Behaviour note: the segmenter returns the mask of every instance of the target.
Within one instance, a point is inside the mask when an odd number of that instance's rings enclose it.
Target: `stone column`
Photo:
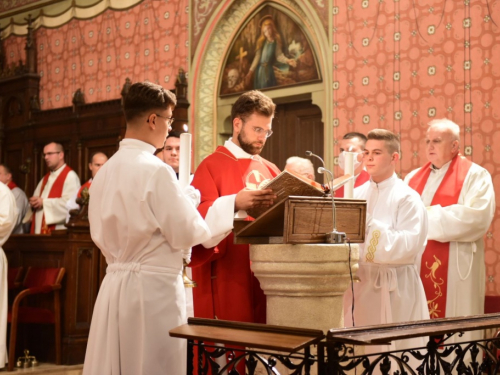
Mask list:
[[[343,327],[343,294],[350,285],[351,277],[355,277],[358,267],[359,254],[358,245],[351,243],[351,267],[349,267],[349,244],[308,244],[300,245],[272,244],[270,245],[250,245],[251,267],[261,286],[267,298],[267,324],[324,330],[325,334],[328,329]]]

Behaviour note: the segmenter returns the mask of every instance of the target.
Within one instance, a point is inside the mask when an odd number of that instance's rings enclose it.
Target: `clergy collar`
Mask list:
[[[58,176],[64,169],[66,165],[66,163],[63,164],[63,165],[56,170],[54,171],[50,171],[51,176],[52,175],[54,175]]]
[[[260,160],[260,156],[258,155],[252,155],[246,152],[240,147],[233,142],[231,137],[229,140],[225,141],[224,147],[228,149],[237,159],[249,159]]]
[[[120,149],[123,148],[133,148],[142,150],[152,154],[156,151],[156,147],[150,144],[137,139],[131,138],[124,138],[120,143]]]
[[[450,160],[450,161],[446,163],[440,168],[435,167],[431,162],[430,167],[430,168],[432,172],[437,173],[445,173],[448,169],[453,159]]]

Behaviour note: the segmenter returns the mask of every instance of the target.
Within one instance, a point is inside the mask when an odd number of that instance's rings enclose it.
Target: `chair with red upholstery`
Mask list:
[[[12,303],[19,290],[21,289],[22,285],[23,267],[8,267],[8,275],[7,279],[8,287],[8,301],[9,307]]]
[[[15,361],[15,352],[17,329],[18,323],[27,323],[54,324],[55,328],[56,364],[61,364],[61,337],[60,296],[61,282],[65,273],[65,268],[43,268],[29,267],[26,272],[22,285],[24,289],[17,295],[8,313],[8,321],[11,325],[9,352],[8,370],[12,372]],[[28,295],[54,293],[54,306],[53,310],[41,307],[21,306],[19,305]]]
[[[22,285],[23,267],[12,267],[14,268],[9,267],[8,270],[8,290],[19,289]]]

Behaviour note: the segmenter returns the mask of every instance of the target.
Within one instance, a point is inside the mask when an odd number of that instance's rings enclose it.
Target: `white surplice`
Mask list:
[[[6,343],[7,327],[8,301],[8,266],[6,257],[2,247],[9,237],[17,221],[18,215],[18,211],[14,195],[8,187],[2,183],[0,183],[0,368],[3,368],[7,362],[8,358]]]
[[[355,326],[360,326],[413,321],[429,318],[425,294],[417,266],[426,243],[427,221],[425,209],[418,194],[395,175],[377,184],[371,180],[354,191],[354,199],[367,199],[367,217],[365,243],[360,245],[359,250],[360,254],[358,275],[360,279],[360,283],[354,283],[354,309]],[[398,350],[413,347],[425,346],[428,338],[417,338],[393,342],[391,346],[365,347],[367,353],[389,350]],[[352,294],[349,288],[344,297],[344,322],[347,327],[352,326]]]
[[[27,212],[29,207],[29,203],[26,195],[24,191],[18,187],[11,190],[15,198],[18,211],[18,217],[17,222],[12,234],[20,234],[25,233],[22,221],[25,216]]]
[[[428,239],[443,242],[450,242],[446,310],[446,317],[456,317],[483,314],[484,310],[486,278],[485,274],[484,243],[483,238],[489,228],[495,212],[495,195],[491,177],[487,170],[474,163],[471,166],[465,179],[457,204],[444,207],[437,205],[430,206],[435,193],[442,181],[450,165],[451,161],[439,169],[432,168],[421,198],[427,209],[429,225]],[[483,331],[465,332],[463,337],[454,337],[446,342],[459,342],[469,340],[480,340],[483,336]],[[407,175],[405,182],[409,181],[419,169]]]
[[[41,195],[40,194],[41,187],[43,183],[43,177],[40,181],[35,190],[33,196],[37,197],[41,196],[43,199],[43,207],[34,213],[36,219],[35,226],[35,234],[40,234],[41,230],[42,220],[43,215],[45,215],[45,221],[47,225],[51,225],[56,224],[55,230],[66,229],[65,224],[68,211],[65,204],[77,193],[80,186],[80,181],[77,174],[73,171],[70,171],[67,175],[63,185],[62,196],[59,198],[47,198],[55,181],[66,165],[65,164],[55,171],[51,171],[46,185]]]
[[[168,331],[186,322],[185,293],[181,274],[183,250],[200,243],[207,247],[212,247],[228,234],[233,225],[233,207],[227,215],[228,200],[220,200],[226,208],[226,215],[221,214],[215,204],[209,212],[205,222],[196,209],[200,194],[194,197],[192,186],[182,190],[171,167],[153,155],[156,147],[135,139],[124,139],[120,144],[120,150],[99,170],[90,189],[89,218],[92,239],[105,255],[108,267],[94,308],[83,373],[87,375],[121,375],[184,374],[186,362],[186,340],[169,337]],[[185,191],[192,193],[189,198]]]

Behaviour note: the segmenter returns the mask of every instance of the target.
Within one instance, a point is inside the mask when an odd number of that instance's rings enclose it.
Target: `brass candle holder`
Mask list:
[[[30,368],[38,366],[38,363],[35,356],[30,356],[29,354],[29,350],[25,349],[24,352],[24,357],[19,357],[16,364],[16,367],[21,368]]]

